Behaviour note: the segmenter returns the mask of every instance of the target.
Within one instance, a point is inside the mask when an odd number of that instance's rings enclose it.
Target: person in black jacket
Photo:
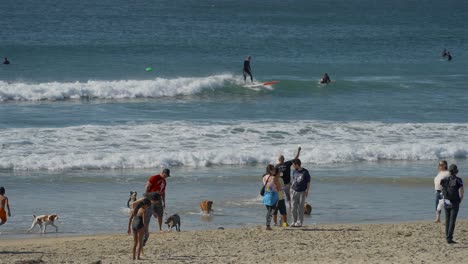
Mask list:
[[[446,239],[448,244],[452,244],[457,243],[453,239],[453,235],[455,227],[456,220],[459,210],[459,206],[463,199],[464,193],[463,182],[461,178],[457,177],[458,172],[458,168],[454,163],[449,166],[450,177],[446,178],[441,181],[442,190],[444,198],[444,202],[446,221]]]

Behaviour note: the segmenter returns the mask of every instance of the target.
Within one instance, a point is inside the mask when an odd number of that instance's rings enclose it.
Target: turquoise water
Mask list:
[[[0,65],[0,185],[5,186],[14,207],[14,218],[0,230],[4,235],[23,236],[32,215],[55,212],[61,215],[61,234],[87,234],[125,231],[125,205],[129,190],[142,191],[147,178],[167,165],[175,172],[168,185],[168,211],[181,213],[184,228],[190,229],[263,224],[264,211],[257,193],[260,186],[258,179],[267,163],[274,163],[280,152],[291,158],[299,144],[304,149],[301,158],[312,174],[314,184],[309,202],[314,206],[314,214],[307,223],[413,221],[433,218],[432,179],[439,158],[458,164],[462,178],[468,165],[467,71],[468,66],[466,18],[468,14],[468,4],[461,1],[243,1],[73,1],[2,1],[0,56],[9,58],[11,65]],[[252,55],[252,69],[256,83],[277,79],[279,84],[257,91],[246,88],[241,75],[242,62],[247,55]],[[198,202],[204,199],[215,200],[215,215],[209,219],[199,216]],[[325,71],[334,82],[326,86],[317,83]],[[444,47],[452,53],[454,59],[448,63],[440,57]],[[463,207],[459,216],[467,217]],[[155,69],[146,73],[148,65]]]

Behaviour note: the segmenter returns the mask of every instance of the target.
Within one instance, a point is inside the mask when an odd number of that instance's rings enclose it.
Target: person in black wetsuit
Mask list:
[[[450,61],[452,60],[452,56],[449,51],[448,53],[447,51],[447,55],[445,56],[447,56],[447,60]]]
[[[10,62],[5,56],[3,64],[10,64]]]
[[[137,259],[140,260],[140,256],[143,251],[143,238],[145,233],[146,227],[146,212],[151,204],[150,200],[145,198],[140,202],[136,205],[129,219],[128,226],[128,234],[133,233],[134,240],[133,251],[133,260],[135,260],[137,254]],[[136,255],[137,249],[138,246],[138,252]]]
[[[447,51],[445,48],[442,53],[442,58],[446,58],[447,56]]]
[[[321,84],[325,84],[324,83],[326,84],[331,82],[331,80],[328,74],[326,73],[325,73],[320,81]]]
[[[253,76],[252,76],[250,64],[251,56],[248,56],[244,61],[243,70],[244,82],[246,81],[247,75],[249,75],[252,83],[253,83]]]

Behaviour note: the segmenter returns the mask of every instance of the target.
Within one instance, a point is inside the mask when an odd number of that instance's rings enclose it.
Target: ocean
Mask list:
[[[1,5],[0,56],[10,59],[11,65],[0,65],[0,183],[11,203],[13,217],[0,228],[1,237],[30,237],[38,234],[27,234],[33,215],[58,213],[59,232],[48,236],[78,235],[126,232],[128,216],[126,205],[130,190],[142,194],[147,179],[165,167],[172,169],[167,188],[167,212],[180,214],[183,230],[264,225],[266,211],[260,202],[261,177],[267,164],[274,163],[280,153],[292,159],[298,146],[302,147],[301,160],[312,176],[312,186],[308,201],[313,207],[312,217],[306,217],[305,224],[338,223],[372,223],[432,220],[434,216],[433,185],[438,160],[445,159],[458,165],[462,179],[468,169],[468,75],[467,30],[468,4],[462,1],[395,1],[237,0],[70,1],[5,1]],[[247,89],[242,76],[243,60],[252,55],[251,65],[255,82],[280,81],[275,85],[256,90]],[[201,216],[198,203],[204,199],[214,200],[214,214],[209,217]],[[322,86],[318,81],[326,71],[333,82]],[[453,60],[448,62],[440,55],[445,48],[451,52]],[[467,206],[463,203],[458,217],[468,218]],[[157,230],[154,219],[150,231]]]

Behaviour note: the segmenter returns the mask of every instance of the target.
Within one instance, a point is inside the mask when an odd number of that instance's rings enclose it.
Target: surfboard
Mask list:
[[[254,84],[250,85],[247,85],[248,88],[260,88],[265,86],[269,86],[279,83],[279,81],[267,81],[269,82],[259,83]]]
[[[271,81],[267,82],[265,82],[264,81],[263,86],[266,86],[276,84],[280,82],[278,81]]]

